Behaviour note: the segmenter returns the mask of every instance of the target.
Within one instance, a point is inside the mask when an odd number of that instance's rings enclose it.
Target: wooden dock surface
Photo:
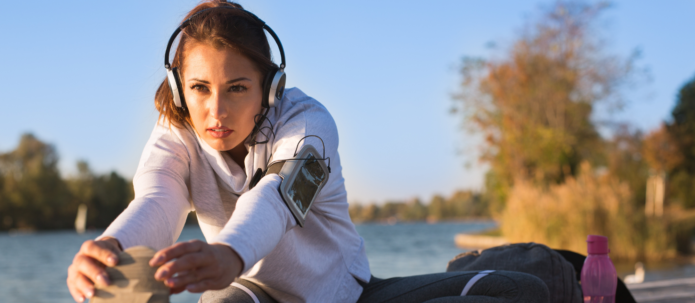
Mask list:
[[[690,278],[685,278],[648,282],[637,284],[628,284],[627,286],[630,291],[637,302],[641,302],[658,303],[656,302],[683,303],[687,302],[691,303],[695,303],[695,277]]]

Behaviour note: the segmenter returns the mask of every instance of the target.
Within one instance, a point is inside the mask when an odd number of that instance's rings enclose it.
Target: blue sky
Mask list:
[[[457,189],[481,188],[484,167],[476,164],[477,138],[459,130],[460,120],[448,113],[459,79],[456,68],[463,55],[486,56],[491,52],[485,45],[492,41],[501,47],[509,44],[527,19],[550,1],[244,1],[240,3],[266,21],[280,37],[286,50],[288,86],[296,86],[325,105],[335,118],[341,138],[339,147],[350,201],[368,202],[417,197],[427,199],[436,193],[448,195]],[[1,73],[0,153],[15,147],[22,133],[31,132],[43,140],[55,144],[61,157],[61,169],[68,174],[73,172],[77,159],[86,159],[97,173],[115,170],[129,178],[134,174],[140,154],[157,117],[153,104],[154,91],[165,76],[163,53],[167,40],[181,19],[198,1],[35,1],[29,6],[23,1],[1,1],[0,28],[4,29],[0,46]],[[636,48],[642,49],[640,64],[649,68],[653,80],[630,94],[630,106],[614,118],[630,122],[644,130],[652,129],[669,116],[679,86],[695,75],[695,40],[691,37],[695,24],[695,1],[637,1],[616,1],[606,15],[610,52],[626,56]]]

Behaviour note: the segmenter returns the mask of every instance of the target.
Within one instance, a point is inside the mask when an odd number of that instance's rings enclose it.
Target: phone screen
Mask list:
[[[308,210],[311,203],[319,188],[326,178],[326,175],[318,161],[313,154],[309,153],[306,158],[307,158],[301,168],[294,180],[287,193],[290,198],[297,208],[302,214],[304,216]]]

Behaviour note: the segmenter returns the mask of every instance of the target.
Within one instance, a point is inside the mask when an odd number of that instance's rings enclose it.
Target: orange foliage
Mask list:
[[[656,171],[669,171],[676,167],[683,162],[684,158],[676,143],[664,124],[660,128],[651,132],[645,137],[643,147],[643,156],[651,168]]]

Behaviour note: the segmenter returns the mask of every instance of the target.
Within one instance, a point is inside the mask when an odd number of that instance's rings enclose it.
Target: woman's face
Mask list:
[[[254,127],[254,117],[261,112],[262,89],[261,84],[261,74],[250,60],[236,51],[225,47],[218,48],[202,43],[196,43],[187,50],[183,66],[182,83],[185,99],[194,128],[199,136],[210,146],[219,151],[227,151],[242,145],[246,137],[250,134]]]

